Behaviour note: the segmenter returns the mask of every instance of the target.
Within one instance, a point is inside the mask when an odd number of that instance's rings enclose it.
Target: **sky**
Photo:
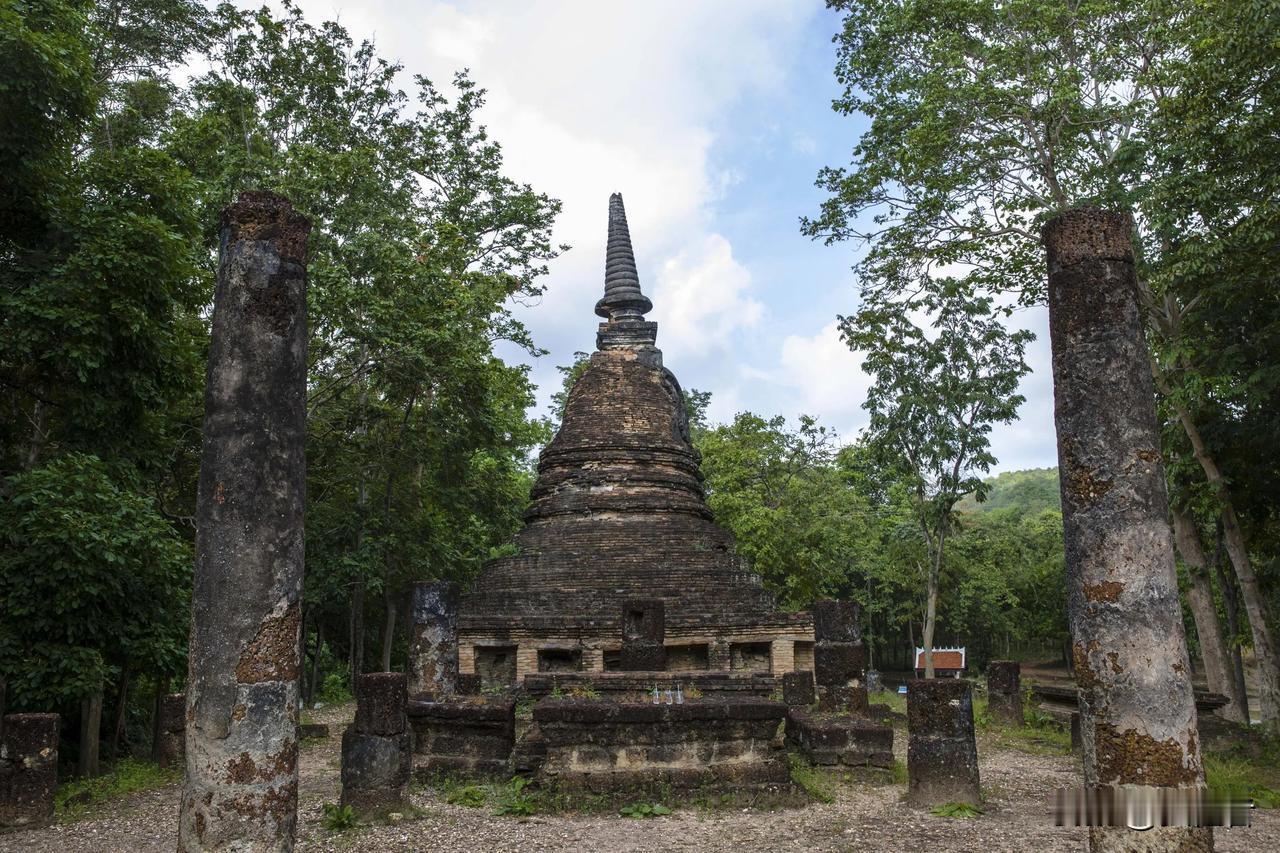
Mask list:
[[[563,202],[554,237],[573,248],[551,263],[543,299],[516,312],[549,355],[535,359],[507,350],[502,356],[531,363],[541,411],[561,383],[555,366],[571,364],[574,352],[594,350],[595,302],[602,293],[608,198],[616,190],[624,197],[642,288],[651,299],[664,361],[685,387],[711,392],[710,419],[723,422],[744,409],[765,416],[811,414],[850,442],[868,420],[862,406],[870,380],[837,333],[837,316],[857,310],[853,244],[822,245],[799,234],[799,217],[816,214],[825,194],[813,185],[820,167],[846,165],[866,119],[836,115],[830,103],[840,92],[833,74],[839,16],[814,0],[697,0],[608,3],[591,0],[485,0],[447,3],[430,0],[300,0],[309,21],[337,19],[357,39],[374,39],[381,55],[404,65],[403,87],[410,91],[413,74],[424,74],[442,87],[462,67],[489,93],[481,119],[502,147],[507,175]],[[991,431],[997,471],[1056,465],[1046,311],[1023,310],[1010,322],[1034,331],[1020,421]]]

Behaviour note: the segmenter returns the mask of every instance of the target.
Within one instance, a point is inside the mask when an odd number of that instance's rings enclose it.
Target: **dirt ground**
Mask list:
[[[835,802],[793,809],[709,811],[678,807],[673,815],[639,820],[611,814],[553,815],[518,818],[493,816],[492,809],[447,804],[434,790],[418,790],[412,797],[420,815],[411,820],[332,833],[322,823],[323,804],[339,800],[338,739],[353,711],[350,705],[315,712],[316,721],[330,724],[330,738],[303,743],[298,851],[450,851],[454,853],[501,851],[607,851],[619,853],[696,850],[700,853],[764,853],[800,851],[1076,851],[1084,848],[1084,831],[1053,827],[1046,801],[1049,790],[1079,783],[1074,758],[1001,748],[984,737],[979,742],[981,780],[988,799],[985,814],[971,819],[945,819],[901,803],[903,785],[841,785]],[[0,836],[0,851],[47,851],[51,853],[147,853],[174,850],[179,787],[175,785],[115,800],[75,820],[40,830]],[[1280,851],[1280,813],[1258,810],[1252,827],[1215,831],[1217,851]],[[905,734],[900,730],[895,738],[895,751],[905,760]]]

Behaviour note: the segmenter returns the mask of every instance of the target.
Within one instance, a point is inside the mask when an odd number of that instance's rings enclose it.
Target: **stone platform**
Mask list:
[[[758,697],[714,700],[691,700],[679,705],[572,699],[544,699],[535,706],[533,715],[546,747],[546,757],[538,776],[540,782],[604,793],[668,786],[675,788],[739,789],[789,783],[789,772],[779,732],[787,710],[783,703]]]
[[[787,714],[786,737],[788,747],[799,752],[815,765],[878,768],[887,769],[893,767],[893,729],[861,717],[841,714],[815,713],[800,707],[792,707]]]
[[[510,757],[515,746],[515,698],[469,698],[446,701],[408,701],[406,709],[414,740],[413,770],[416,775],[458,774],[469,777],[501,777],[508,773]]]

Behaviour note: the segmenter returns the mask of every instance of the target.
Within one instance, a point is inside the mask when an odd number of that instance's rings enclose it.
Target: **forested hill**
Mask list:
[[[967,496],[955,507],[960,513],[988,513],[1007,508],[1017,508],[1024,514],[1034,514],[1046,509],[1061,509],[1058,473],[1056,467],[1006,472],[986,479],[989,489],[985,502],[978,503],[972,495]]]

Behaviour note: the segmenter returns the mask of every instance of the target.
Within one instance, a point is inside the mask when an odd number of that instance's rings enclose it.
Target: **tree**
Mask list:
[[[208,211],[250,184],[283,192],[315,222],[310,249],[311,359],[309,404],[309,525],[320,533],[309,537],[308,621],[312,626],[345,610],[349,670],[353,678],[365,665],[367,601],[381,601],[381,668],[391,666],[399,611],[411,579],[469,579],[485,556],[511,534],[526,483],[526,454],[545,432],[524,418],[533,393],[525,368],[506,365],[492,351],[500,339],[540,353],[509,309],[513,301],[537,297],[547,262],[561,250],[549,237],[560,203],[504,176],[501,150],[478,121],[485,94],[465,74],[455,77],[451,98],[424,77],[415,78],[416,111],[394,81],[401,68],[381,58],[372,42],[355,43],[338,23],[309,24],[295,6],[286,4],[281,15],[219,8],[211,51],[212,70],[192,83],[193,111],[178,121],[168,141],[176,156],[205,182],[204,205]]]
[[[9,498],[0,504],[0,598],[6,614],[0,628],[0,671],[6,673],[14,705],[35,710],[75,708],[81,698],[101,690],[104,680],[120,689],[132,675],[175,676],[184,671],[192,550],[157,511],[154,502],[138,493],[135,473],[126,468],[114,471],[94,456],[68,453],[53,462],[8,479]]]
[[[1139,279],[1197,315],[1187,328],[1214,329],[1198,339],[1222,355],[1183,364],[1178,371],[1226,381],[1185,385],[1202,404],[1210,386],[1222,397],[1248,395],[1256,410],[1221,420],[1241,442],[1203,443],[1204,475],[1213,485],[1232,545],[1229,551],[1249,610],[1263,683],[1267,723],[1280,725],[1280,668],[1260,582],[1255,577],[1229,476],[1216,477],[1233,446],[1261,450],[1275,419],[1251,417],[1273,390],[1274,345],[1264,352],[1244,339],[1274,344],[1277,325],[1267,254],[1274,245],[1275,45],[1275,0],[1239,4],[1213,0],[1007,2],[998,0],[946,3],[893,0],[831,4],[846,12],[838,43],[837,76],[845,90],[835,109],[869,115],[872,126],[855,147],[852,169],[823,169],[817,182],[831,193],[818,218],[802,222],[804,232],[830,242],[851,239],[870,244],[858,266],[864,300],[883,302],[929,289],[939,275],[955,275],[980,292],[1014,295],[1026,304],[1042,300],[1044,275],[1038,229],[1049,218],[1073,206],[1110,206],[1135,213]],[[1192,445],[1211,412],[1236,413],[1238,408],[1196,405],[1181,419]],[[1256,492],[1257,514],[1269,518],[1273,490]],[[1240,466],[1239,482],[1275,480]],[[1218,258],[1230,276],[1217,275]]]
[[[864,585],[858,571],[862,561],[859,547],[865,544],[868,508],[861,496],[844,482],[835,462],[837,436],[811,417],[800,415],[798,429],[789,429],[783,416],[765,419],[748,412],[739,413],[731,423],[697,430],[694,438],[701,455],[708,503],[719,522],[734,534],[738,549],[787,607],[803,608],[823,596],[862,597]]]
[[[1024,360],[1025,348],[1034,335],[1025,331],[1011,333],[992,315],[991,299],[977,296],[957,281],[942,282],[939,294],[901,306],[868,306],[841,321],[843,335],[852,348],[864,353],[864,369],[875,379],[864,404],[871,416],[868,431],[871,443],[908,484],[916,520],[927,546],[928,564],[924,569],[926,594],[923,637],[926,677],[933,677],[932,646],[936,622],[939,584],[955,505],[971,491],[981,498],[987,485],[977,476],[996,462],[987,436],[993,424],[1013,421],[1024,398],[1016,392],[1020,378],[1030,371]],[[907,309],[926,310],[933,318],[930,333],[913,323]]]

